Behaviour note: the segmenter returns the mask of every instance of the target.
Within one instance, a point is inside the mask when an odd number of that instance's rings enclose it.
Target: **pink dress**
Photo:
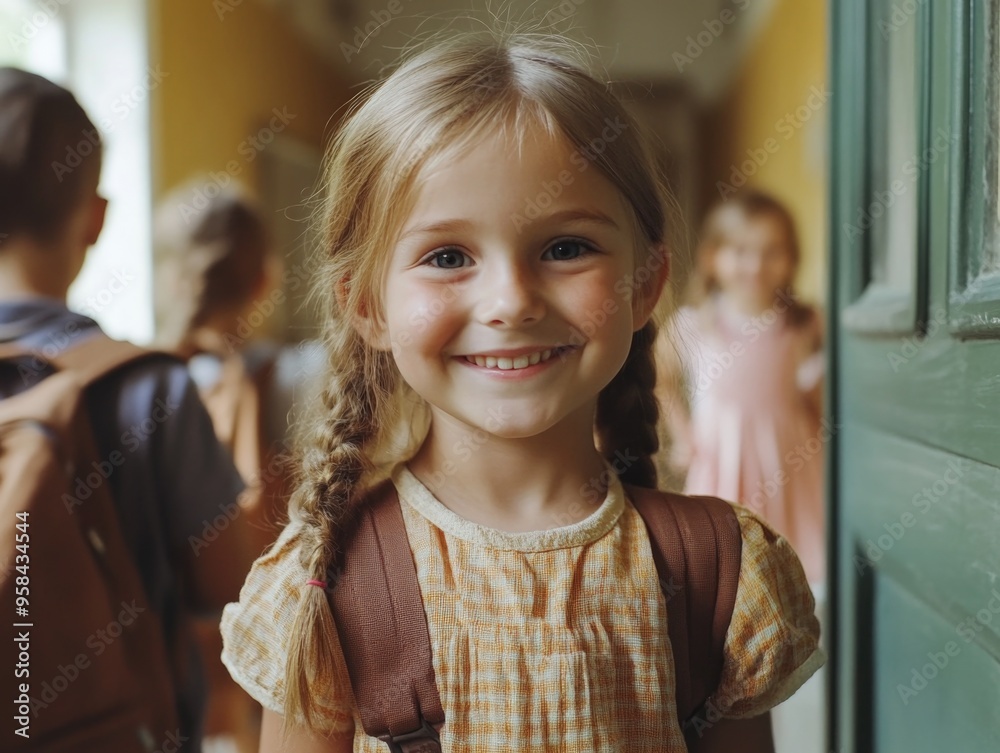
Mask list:
[[[823,353],[809,353],[809,330],[787,326],[784,316],[770,309],[757,318],[736,313],[718,297],[697,309],[682,307],[671,321],[669,333],[683,363],[688,386],[692,425],[692,458],[683,492],[716,496],[741,503],[755,511],[790,542],[801,560],[811,584],[823,581],[825,565],[823,486],[824,451],[831,434],[829,423],[821,423],[806,405],[803,393],[817,385],[824,376]]]

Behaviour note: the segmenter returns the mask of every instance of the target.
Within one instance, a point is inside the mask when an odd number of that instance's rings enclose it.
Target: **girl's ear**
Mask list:
[[[363,302],[357,310],[352,310],[348,303],[349,297],[348,290],[350,283],[350,278],[344,278],[336,286],[336,296],[338,305],[344,315],[348,317],[351,325],[368,346],[376,350],[391,351],[391,344],[387,327],[379,319],[367,301]]]
[[[652,247],[644,262],[634,272],[633,278],[638,284],[632,299],[634,330],[638,331],[647,323],[656,307],[669,276],[670,268],[670,255],[664,243]]]

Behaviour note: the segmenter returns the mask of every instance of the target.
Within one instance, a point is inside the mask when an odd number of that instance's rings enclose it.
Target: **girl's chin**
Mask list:
[[[452,416],[453,420],[460,422],[472,443],[484,443],[491,440],[506,441],[515,441],[537,439],[554,439],[561,434],[574,435],[578,432],[577,422],[564,418],[560,420],[555,416],[542,417],[539,409],[527,411],[498,405],[488,411],[487,416]]]
[[[751,314],[758,314],[762,313],[775,304],[775,296],[762,291],[753,291],[753,292],[740,295],[734,297],[736,305],[742,313]]]

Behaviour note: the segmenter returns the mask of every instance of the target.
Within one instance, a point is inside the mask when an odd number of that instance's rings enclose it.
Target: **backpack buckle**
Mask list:
[[[421,716],[421,727],[414,731],[397,735],[387,734],[378,737],[387,744],[391,753],[440,753],[441,749],[439,735],[437,729]]]

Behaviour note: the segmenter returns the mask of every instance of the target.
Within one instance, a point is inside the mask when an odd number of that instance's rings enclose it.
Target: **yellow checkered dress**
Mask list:
[[[512,533],[484,527],[463,519],[441,504],[403,464],[393,473],[423,597],[433,649],[433,662],[446,719],[441,735],[443,751],[571,751],[686,752],[675,711],[673,662],[666,629],[667,613],[644,524],[615,477],[604,501],[585,519],[572,525],[539,532]],[[745,508],[736,507],[744,542],[737,603],[726,643],[723,679],[713,704],[728,717],[759,715],[791,695],[824,662],[812,595],[797,559],[787,542]],[[266,708],[283,711],[286,646],[298,599],[308,577],[296,556],[301,526],[293,520],[272,549],[255,563],[237,602],[227,606],[222,619],[223,661],[236,681]],[[354,751],[386,751],[388,746],[363,733],[342,655],[334,677],[316,679],[313,697],[322,727],[330,731],[355,729]]]

